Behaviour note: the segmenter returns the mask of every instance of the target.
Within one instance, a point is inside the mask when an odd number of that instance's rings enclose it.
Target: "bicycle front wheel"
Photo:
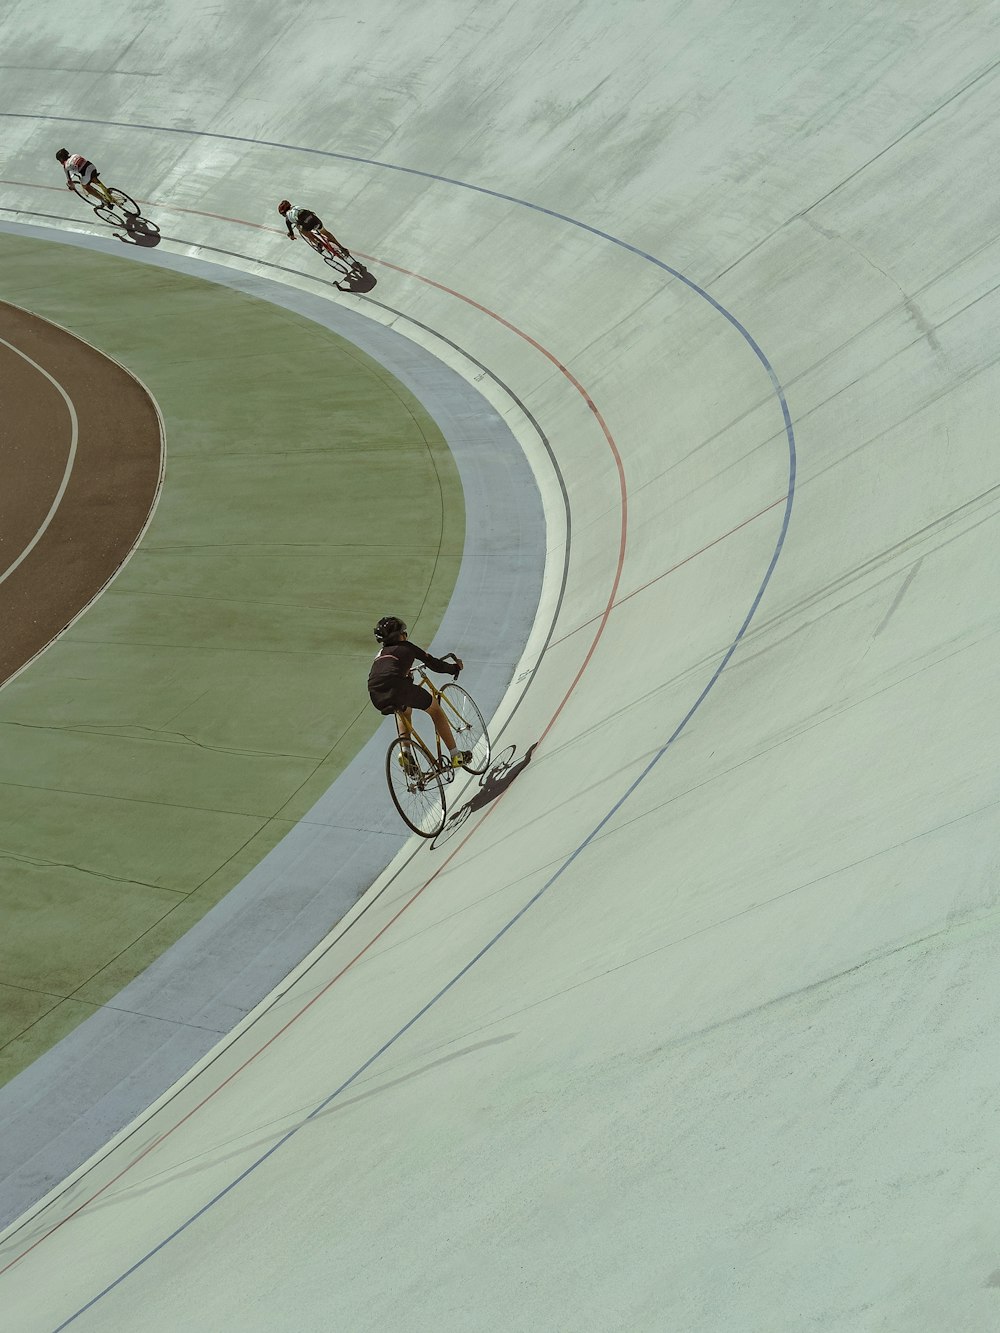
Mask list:
[[[443,709],[455,735],[457,748],[472,752],[472,760],[464,766],[472,774],[483,774],[489,766],[491,755],[491,743],[485,722],[480,711],[469,693],[462,687],[454,683],[444,685],[441,691]]]
[[[125,215],[129,217],[138,217],[140,213],[140,208],[129,196],[119,189],[108,187],[108,193],[117,208]]]
[[[443,830],[446,819],[445,795],[441,777],[426,751],[417,745],[397,737],[389,746],[386,757],[386,777],[392,799],[401,817],[414,832],[425,838],[432,838]]]

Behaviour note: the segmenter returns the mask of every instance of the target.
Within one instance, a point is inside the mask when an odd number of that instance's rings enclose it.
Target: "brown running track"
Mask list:
[[[46,647],[109,582],[136,544],[156,498],[163,467],[163,442],[159,414],[149,394],[126,370],[69,333],[28,312],[0,302],[0,526],[0,685]],[[43,534],[17,567],[11,570],[44,524],[65,476],[72,440],[72,419],[66,403],[56,388],[17,352],[24,353],[56,379],[72,402],[79,422],[76,454],[63,497]]]

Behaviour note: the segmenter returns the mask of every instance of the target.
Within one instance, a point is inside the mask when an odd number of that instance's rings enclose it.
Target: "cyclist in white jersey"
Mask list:
[[[109,202],[109,196],[106,188],[99,177],[96,166],[81,154],[70,154],[64,147],[56,153],[56,159],[62,165],[66,175],[68,189],[73,190],[75,182],[81,184],[89,194],[103,203]]]
[[[336,253],[346,258],[351,258],[348,248],[338,241],[324,226],[315,213],[305,207],[293,207],[288,200],[282,200],[278,206],[278,211],[285,221],[288,239],[294,240],[296,227],[304,240],[315,249],[323,248],[317,237],[328,243]]]

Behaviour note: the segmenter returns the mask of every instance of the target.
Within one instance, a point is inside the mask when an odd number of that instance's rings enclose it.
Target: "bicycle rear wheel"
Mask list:
[[[480,711],[469,693],[462,687],[454,683],[448,683],[441,690],[444,712],[452,727],[458,748],[472,752],[472,760],[464,766],[472,774],[482,774],[488,769],[491,756],[491,742],[485,722]]]
[[[444,828],[446,817],[446,804],[442,780],[426,751],[411,742],[405,743],[398,736],[389,746],[386,757],[386,777],[392,799],[401,817],[414,832],[425,838],[433,838]]]

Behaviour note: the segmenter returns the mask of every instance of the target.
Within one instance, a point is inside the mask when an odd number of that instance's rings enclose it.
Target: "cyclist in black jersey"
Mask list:
[[[414,684],[411,673],[414,662],[419,661],[432,671],[449,674],[456,678],[464,665],[460,658],[453,663],[436,658],[408,640],[407,625],[397,617],[389,616],[381,618],[374,630],[375,638],[382,646],[372,665],[368,679],[369,695],[374,706],[385,716],[400,711],[408,713],[414,707],[427,711],[442,742],[448,750],[454,768],[471,762],[471,752],[457,749],[451,727],[441,707],[424,687]]]

